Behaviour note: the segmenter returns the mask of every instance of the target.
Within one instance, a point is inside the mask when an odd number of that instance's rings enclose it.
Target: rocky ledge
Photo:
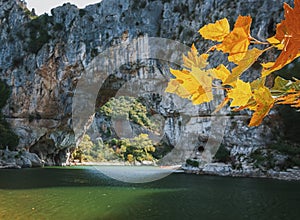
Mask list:
[[[251,166],[245,166],[241,167],[238,169],[234,169],[230,164],[220,163],[206,163],[208,164],[201,165],[198,167],[194,167],[186,165],[182,166],[182,169],[187,173],[197,174],[212,175],[222,176],[241,177],[267,178],[277,179],[284,180],[300,180],[300,171],[299,167],[295,167],[288,169],[280,171],[276,171],[272,169],[268,170],[264,170],[259,168],[255,168]]]
[[[27,151],[23,150],[19,151],[10,151],[7,149],[5,150],[0,150],[0,169],[20,168],[21,168],[42,167],[44,163],[35,153],[31,153]]]

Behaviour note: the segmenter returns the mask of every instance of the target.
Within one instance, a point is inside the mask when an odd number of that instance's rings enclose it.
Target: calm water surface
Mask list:
[[[212,219],[253,219],[258,220],[263,219],[267,220],[300,219],[300,182],[292,182],[263,179],[233,178],[179,174],[173,174],[163,179],[154,182],[143,184],[132,184],[120,182],[109,178],[92,168],[46,168],[42,169],[0,170],[0,220],[35,220],[44,219],[63,220],[76,219],[80,220],[109,219],[115,220],[148,219],[201,219],[205,220]]]

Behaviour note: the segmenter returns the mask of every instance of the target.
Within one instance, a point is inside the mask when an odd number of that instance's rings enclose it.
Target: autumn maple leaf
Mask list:
[[[277,103],[276,104],[292,105],[291,106],[291,107],[300,108],[300,91],[293,90],[291,91],[285,96],[281,97],[277,99]]]
[[[250,28],[252,20],[253,19],[249,16],[239,16],[237,19],[233,30],[226,36],[221,44],[217,45],[217,49],[229,54],[228,59],[231,62],[237,63],[238,61],[242,60],[246,53],[250,44]]]
[[[183,59],[184,67],[189,68],[187,69],[192,69],[193,67],[197,67],[201,69],[205,68],[208,64],[207,62],[208,56],[208,54],[204,54],[198,55],[198,52],[194,44],[193,44],[190,52],[188,52],[187,56],[183,55]]]
[[[191,72],[186,70],[175,70],[171,69],[171,73],[176,77],[176,79],[172,79],[169,83],[165,91],[169,93],[173,93],[183,98],[187,98],[191,100],[195,106],[196,105],[201,104],[205,102],[209,102],[213,99],[212,88],[212,77],[209,71],[200,70],[199,68],[193,67]]]
[[[226,79],[230,76],[231,72],[222,64],[217,67],[213,69],[213,71],[215,78],[221,80],[222,82],[223,83],[224,83]]]
[[[300,27],[299,23],[300,19],[300,0],[295,0],[294,3],[294,8],[290,7],[287,3],[284,3],[284,14],[285,18],[282,22],[277,25],[275,38],[279,40],[284,46],[281,53],[271,68],[271,70],[281,68],[295,59],[298,55],[300,48]]]
[[[233,99],[233,100],[230,106],[232,107],[235,106],[243,106],[247,104],[249,100],[253,95],[251,90],[250,83],[243,82],[243,81],[238,79],[236,83],[236,86],[228,92],[227,97]]]
[[[264,87],[262,87],[254,91],[254,99],[256,103],[256,105],[254,109],[255,111],[250,121],[249,126],[256,126],[260,125],[263,119],[269,112],[273,106],[275,101],[272,96],[268,88]]]
[[[222,42],[221,44],[215,45],[217,46],[212,48],[216,49],[215,48],[229,54],[228,59],[231,62],[237,63],[239,61],[244,57],[247,51],[250,44],[250,38],[251,40],[250,32],[250,28],[252,20],[251,16],[239,16],[236,21],[233,30],[230,32],[229,22],[226,18],[219,20],[214,23],[206,25],[199,30],[199,32],[203,38],[215,41]]]
[[[183,55],[183,61],[184,67],[182,70],[178,70],[170,69],[171,74],[175,76],[175,79],[171,79],[165,91],[169,93],[177,94],[179,97],[190,99],[194,105],[202,104],[203,103],[213,101],[212,84],[214,72],[210,70],[205,70],[207,64],[208,54],[204,54],[198,55],[198,52],[196,48],[193,43],[190,53],[189,51],[187,56]]]
[[[226,36],[230,33],[230,28],[228,20],[225,18],[214,22],[216,23],[206,25],[199,30],[199,32],[204,39],[207,39],[222,42]]]
[[[271,89],[271,91],[272,95],[278,98],[278,97],[288,95],[289,93],[293,93],[296,91],[300,91],[300,80],[295,78],[292,79],[294,80],[287,80],[279,76],[277,76],[274,82],[274,86]]]
[[[284,79],[278,76],[275,80],[275,82],[273,87],[271,90],[273,96],[274,94],[277,98],[276,99],[276,104],[284,104],[292,106],[290,107],[300,108],[300,80],[294,78],[293,81]]]
[[[239,78],[241,74],[253,65],[253,64],[264,51],[256,48],[253,48],[253,49],[246,51],[243,58],[238,62],[236,67],[232,69],[232,72],[224,82],[224,84],[228,84],[229,85],[233,83]]]

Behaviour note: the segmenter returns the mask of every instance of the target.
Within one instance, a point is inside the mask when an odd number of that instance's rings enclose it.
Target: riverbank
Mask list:
[[[300,180],[300,167],[295,167],[280,171],[271,169],[267,170],[263,170],[250,165],[240,167],[239,169],[234,169],[230,164],[220,163],[209,163],[198,166],[200,167],[196,167],[185,165],[161,166],[156,165],[154,162],[148,161],[141,162],[135,163],[123,162],[119,161],[107,162],[88,162],[80,163],[62,164],[65,166],[149,166],[158,167],[163,169],[174,170],[173,173],[179,173],[183,172],[188,174],[209,175],[239,177],[267,178],[285,180]],[[37,167],[43,167],[43,162],[36,154],[25,151],[18,151],[0,150],[0,169],[15,169]]]
[[[242,177],[265,178],[269,178],[283,180],[295,180],[299,181],[300,179],[300,171],[299,167],[290,168],[283,171],[276,171],[272,169],[268,170],[262,170],[258,168],[253,168],[252,166],[242,167],[239,169],[233,169],[231,165],[230,164],[220,163],[208,163],[204,165],[201,165],[198,167],[187,166],[185,165],[180,168],[185,171],[184,172],[189,174],[206,175],[226,176],[237,177]]]

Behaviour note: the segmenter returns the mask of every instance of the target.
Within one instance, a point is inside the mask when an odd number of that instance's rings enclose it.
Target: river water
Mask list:
[[[116,220],[171,219],[189,220],[230,219],[253,219],[257,220],[264,219],[269,220],[300,219],[300,182],[293,182],[265,179],[236,178],[179,174],[172,174],[157,181],[140,184],[125,183],[109,178],[92,167],[72,168],[55,168],[48,168],[12,170],[0,170],[0,220],[38,220],[42,219],[65,220],[73,219],[84,220],[109,219]]]

